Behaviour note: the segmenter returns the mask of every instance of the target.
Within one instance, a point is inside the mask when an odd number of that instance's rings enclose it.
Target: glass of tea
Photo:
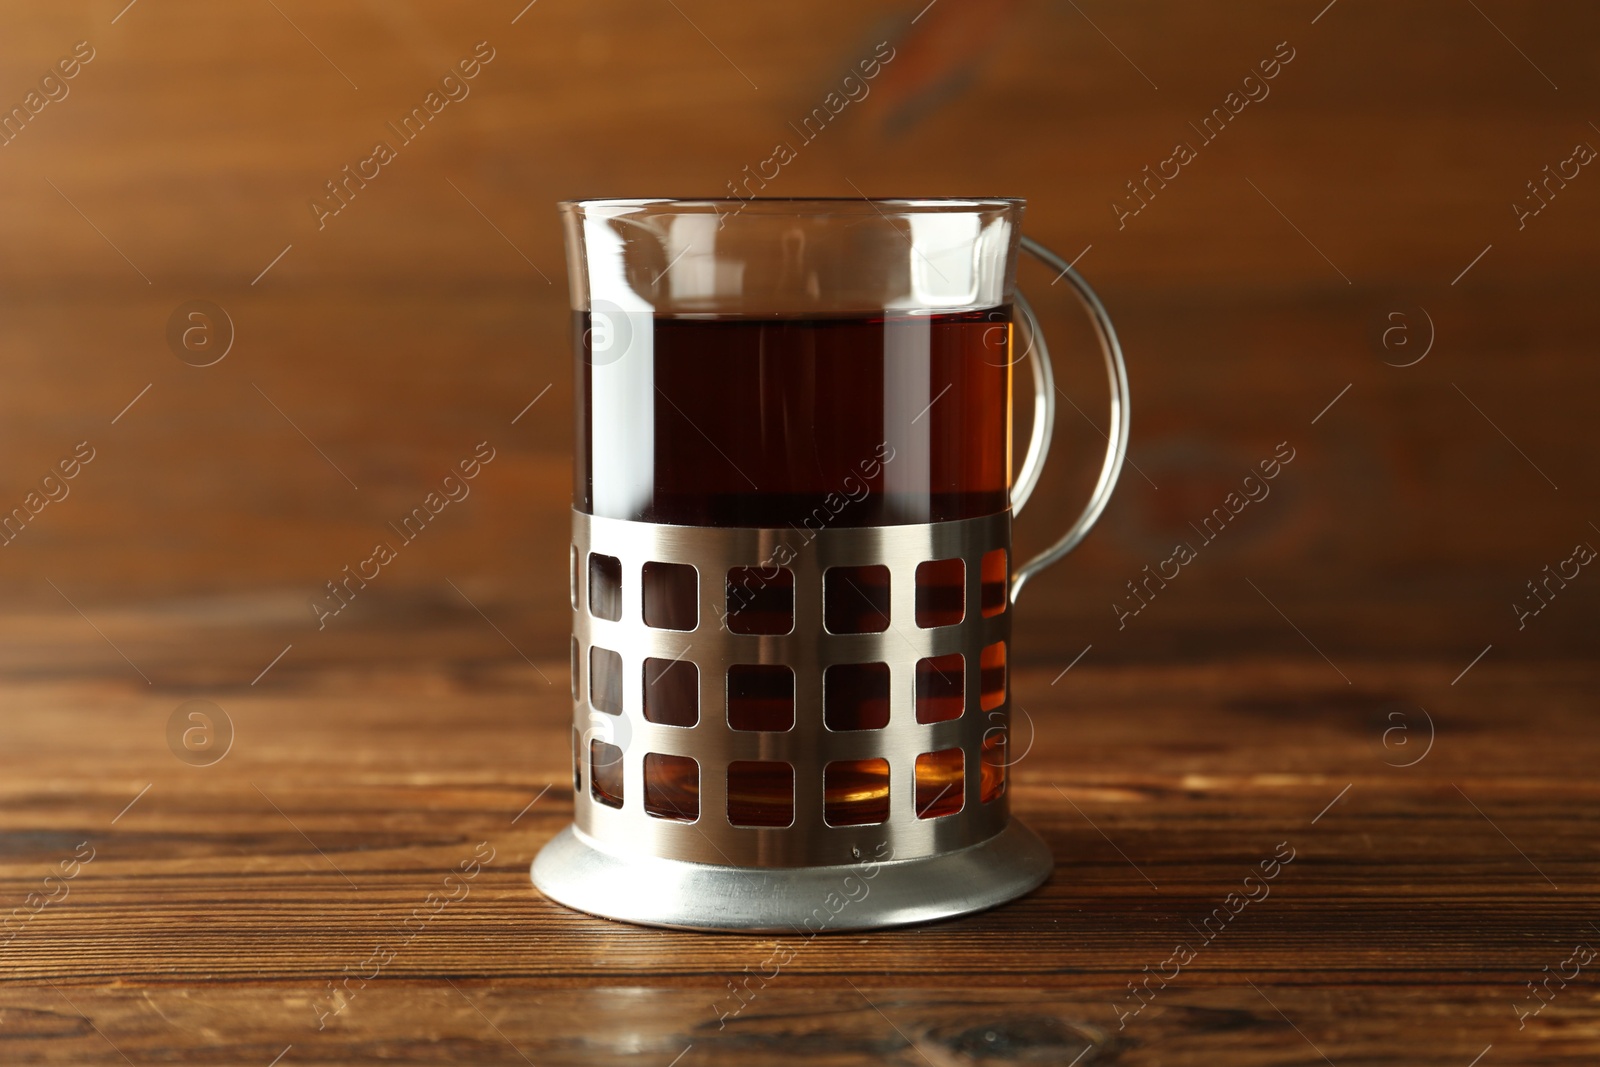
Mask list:
[[[1128,387],[1117,336],[1099,300],[1068,263],[1020,234],[1020,199],[754,199],[744,200],[583,200],[563,203],[571,294],[576,429],[570,569],[573,823],[533,861],[533,881],[551,899],[596,915],[668,927],[814,932],[898,925],[978,911],[1029,892],[1053,865],[1044,843],[1008,813],[1011,609],[1024,581],[1077,545],[1109,501],[1127,446]],[[1018,566],[1011,556],[1011,522],[1036,485],[1054,422],[1054,382],[1045,342],[1013,281],[1018,251],[1030,251],[1066,278],[1093,320],[1111,383],[1111,431],[1099,480],[1083,513],[1047,551]],[[1013,368],[1026,360],[1034,383],[1032,440],[1013,474]]]

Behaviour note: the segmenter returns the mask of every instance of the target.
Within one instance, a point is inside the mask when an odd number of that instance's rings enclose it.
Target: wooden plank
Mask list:
[[[137,5],[112,26],[109,6],[38,10],[0,45],[10,107],[78,40],[89,39],[97,55],[3,152],[0,192],[16,208],[0,220],[0,273],[14,292],[92,279],[130,293],[147,285],[85,220],[79,209],[158,286],[245,285],[288,243],[296,248],[271,274],[275,285],[313,289],[354,279],[408,288],[539,279],[447,182],[453,181],[548,275],[561,264],[554,201],[570,195],[720,193],[783,138],[799,142],[800,157],[768,191],[778,195],[928,192],[1032,196],[1041,233],[1096,252],[1084,264],[1105,279],[1188,286],[1208,268],[1237,282],[1343,284],[1246,182],[1251,179],[1352,278],[1407,283],[1426,271],[1446,283],[1489,241],[1530,247],[1507,271],[1554,281],[1572,261],[1593,265],[1594,198],[1577,182],[1522,234],[1509,207],[1541,169],[1593,134],[1581,103],[1596,85],[1584,44],[1599,27],[1593,10],[1576,2],[1484,12],[1442,1],[1387,11],[1340,4],[1321,18],[1282,4],[1239,4],[1224,12],[1165,2],[1132,13],[1101,6],[990,4],[984,20],[938,4],[913,25],[919,4],[827,2],[757,17],[730,3],[544,5],[512,25],[513,10],[454,14],[405,4],[325,12],[300,2],[226,14],[194,1]],[[310,202],[482,40],[497,57],[340,215],[319,229]],[[809,144],[790,131],[881,40],[897,50],[869,95]],[[1110,204],[1183,138],[1199,141],[1200,158],[1120,232]],[[1190,130],[1282,42],[1295,57],[1211,146]]]

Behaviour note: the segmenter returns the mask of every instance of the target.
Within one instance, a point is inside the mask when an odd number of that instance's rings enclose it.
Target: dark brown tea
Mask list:
[[[586,313],[576,314],[577,445],[574,499],[580,510],[610,518],[681,525],[819,529],[938,522],[995,514],[1009,508],[1012,315],[1009,306],[944,315],[867,314],[836,317],[629,317],[624,351],[616,352],[614,334],[595,345],[595,332],[617,328]],[[734,730],[821,729],[822,725],[797,722],[793,678],[786,666],[750,665],[729,674],[727,715]],[[1003,730],[985,738],[983,767],[963,767],[960,750],[930,754],[917,764],[917,813],[928,818],[960,810],[964,775],[981,774],[984,800],[1003,789]],[[785,764],[751,761],[728,766],[729,816],[737,826],[785,826],[793,820],[793,771]],[[889,619],[885,568],[861,567],[829,572],[824,625],[835,633],[877,632],[914,621]],[[984,563],[982,605],[965,605],[961,561],[934,561],[919,576],[917,624],[940,625],[1003,602],[1007,567],[1002,552]],[[825,818],[835,825],[878,822],[888,813],[888,764],[880,759],[831,765],[825,776]],[[746,580],[738,567],[728,574],[727,627],[739,633],[787,633],[793,622],[793,587],[770,577]],[[881,729],[887,716],[887,667],[878,678],[868,665],[850,665],[861,678],[836,667],[825,681],[827,729]],[[699,813],[699,767],[677,758],[646,763],[646,805],[658,817],[693,820]],[[645,572],[644,609],[657,627],[693,629],[692,573],[684,605],[675,606],[670,568]],[[932,721],[960,714],[961,680],[932,665],[918,677],[919,717]],[[672,721],[674,698],[670,671],[645,672],[646,703],[657,721]],[[1005,675],[986,655],[982,666],[986,712]]]
[[[579,396],[574,499],[580,509],[604,517],[674,524],[756,527],[861,526],[932,522],[980,516],[1006,510],[1010,480],[1011,310],[1004,308],[931,316],[877,314],[826,318],[658,318],[634,329],[626,356],[596,367],[592,358],[593,321],[587,312],[576,314]]]

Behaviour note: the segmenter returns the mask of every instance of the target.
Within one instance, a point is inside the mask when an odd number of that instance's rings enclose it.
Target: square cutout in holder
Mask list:
[[[623,807],[623,751],[618,747],[596,739],[590,741],[590,778],[592,798],[602,804],[615,808]]]
[[[890,622],[890,570],[881,564],[855,567],[834,567],[827,569],[824,575],[824,626],[829,633],[842,634],[877,633],[887,630]]]
[[[882,729],[888,725],[890,718],[890,669],[886,663],[838,664],[827,667],[824,676],[824,721],[827,729],[837,731]]]
[[[935,818],[960,812],[964,804],[964,751],[959,747],[918,755],[915,766],[915,804],[917,817],[921,819]]]
[[[987,711],[1000,707],[1006,701],[1007,689],[1006,644],[1002,641],[984,647],[981,653],[980,666],[980,709]]]
[[[793,668],[782,664],[737,664],[729,666],[727,680],[727,712],[730,729],[777,732],[793,730],[795,719],[795,680]]]
[[[575,544],[569,547],[569,597],[572,609],[577,610],[579,603],[579,588],[580,554]]]
[[[963,714],[965,703],[964,657],[960,652],[947,655],[920,659],[916,667],[916,722],[925,724],[956,719]]]
[[[581,733],[574,725],[571,730],[571,756],[573,772],[573,787],[575,796],[582,790],[582,750]]]
[[[827,764],[824,773],[824,819],[829,826],[866,825],[886,822],[889,817],[889,763],[885,758],[835,761]]]
[[[980,754],[980,768],[979,801],[986,804],[1000,797],[1004,792],[1006,787],[1008,760],[1007,761],[1009,723],[997,722],[985,729]]]
[[[693,727],[699,720],[699,672],[696,663],[681,658],[672,660],[653,658],[643,660],[643,716],[649,722],[681,727]]]
[[[965,616],[965,561],[959,558],[923,562],[917,567],[915,581],[916,624],[919,628],[928,628],[959,624]]]
[[[620,715],[623,710],[622,658],[618,652],[596,646],[591,646],[589,660],[589,702],[597,710],[614,715]]]
[[[591,616],[612,621],[620,621],[622,612],[622,571],[620,559],[592,552],[589,556],[588,577],[589,609]]]
[[[727,773],[728,818],[731,825],[751,827],[787,827],[794,822],[794,769],[789,763],[778,761],[729,761]]]
[[[688,631],[696,630],[699,614],[698,591],[698,575],[694,566],[651,561],[644,564],[642,571],[642,610],[645,624],[652,628]]]
[[[697,761],[689,757],[657,753],[646,753],[643,766],[644,794],[644,808],[651,817],[691,823],[697,821],[699,816],[699,767]]]
[[[743,567],[729,569],[726,578],[726,605],[725,626],[731,633],[757,635],[782,635],[792,631],[794,623],[795,582],[793,572],[785,567]]]

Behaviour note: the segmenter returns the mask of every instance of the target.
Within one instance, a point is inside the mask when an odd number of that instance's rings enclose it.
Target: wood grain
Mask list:
[[[0,792],[0,900],[20,902],[83,841],[95,851],[63,899],[42,909],[0,953],[0,1038],[13,1062],[143,1060],[265,1063],[289,1044],[288,1063],[451,1062],[611,1063],[639,1053],[666,1064],[689,1044],[704,1062],[1051,1062],[1163,1064],[1320,1062],[1311,1042],[1335,1063],[1464,1064],[1490,1043],[1497,1062],[1587,1063],[1599,1024],[1585,974],[1519,1030],[1515,1005],[1580,942],[1595,943],[1590,886],[1597,870],[1593,664],[1477,665],[1457,686],[1437,663],[1348,662],[1351,686],[1315,657],[1153,668],[1079,665],[1053,685],[1054,670],[1020,671],[1013,696],[1033,725],[1033,747],[1016,769],[1016,808],[1056,852],[1057,874],[1030,898],[980,916],[906,931],[787,940],[794,957],[738,1010],[728,988],[774,949],[770,938],[673,933],[609,923],[553,906],[530,887],[526,864],[570,816],[563,665],[525,663],[479,618],[461,612],[452,622],[410,622],[357,651],[296,647],[257,684],[256,632],[210,633],[151,615],[139,622],[165,649],[140,665],[160,683],[46,667],[4,684],[0,750],[10,755]],[[235,730],[232,750],[211,767],[184,766],[166,746],[172,708],[199,695],[223,707]],[[459,862],[486,844],[495,856],[468,892],[414,934],[399,925]],[[1293,854],[1270,889],[1205,944],[1195,928],[1285,842]],[[1169,958],[1177,940],[1200,946],[1180,976],[1131,1019],[1127,985]],[[79,637],[36,633],[46,664],[68,663]],[[366,972],[335,1013],[327,983]],[[375,975],[361,966],[380,945],[394,955]]]
[[[1082,643],[1024,643],[1023,654],[1063,662],[1088,642],[1122,659],[1216,654],[1219,641],[1268,653],[1278,618],[1264,603],[1243,640],[1207,624],[1255,582],[1329,654],[1470,657],[1490,641],[1524,641],[1529,656],[1579,656],[1594,647],[1595,591],[1576,586],[1530,636],[1504,632],[1523,584],[1597,522],[1586,418],[1596,386],[1587,298],[1598,200],[1581,175],[1520,231],[1510,204],[1589,128],[1595,11],[1569,2],[1532,10],[1438,1],[1391,9],[1259,2],[1228,7],[994,4],[983,18],[957,5],[829,2],[760,15],[729,4],[554,3],[457,11],[411,2],[323,10],[297,1],[222,12],[197,1],[19,8],[0,42],[0,101],[19,99],[74,41],[90,39],[98,55],[0,156],[0,342],[9,387],[0,398],[0,506],[11,507],[80,439],[101,450],[72,495],[0,554],[9,593],[35,610],[70,611],[47,578],[93,615],[166,597],[272,594],[302,604],[480,439],[502,454],[477,494],[385,579],[404,595],[453,597],[443,578],[490,586],[534,655],[559,656],[565,623],[550,611],[569,490],[571,395],[562,256],[554,202],[561,196],[720,191],[881,40],[898,49],[868,97],[846,111],[774,181],[769,193],[1014,193],[1029,197],[1029,232],[1076,256],[1123,329],[1134,382],[1133,461],[1101,534],[1035,587],[1053,628],[1070,628]],[[1052,291],[1043,298],[1070,400],[1045,482],[1019,535],[1032,547],[1067,522],[1092,479],[1104,402],[1083,326]],[[1126,634],[1110,606],[1230,489],[1237,472],[1286,439],[1304,456],[1274,500],[1252,512]],[[480,39],[498,50],[460,100],[321,231],[307,202]],[[1283,40],[1296,57],[1200,157],[1120,230],[1110,203]],[[236,347],[214,368],[181,364],[164,339],[169,314],[193,298],[217,300],[235,321]],[[1377,341],[1401,310],[1422,343],[1421,308],[1432,318],[1437,343],[1413,368]]]

